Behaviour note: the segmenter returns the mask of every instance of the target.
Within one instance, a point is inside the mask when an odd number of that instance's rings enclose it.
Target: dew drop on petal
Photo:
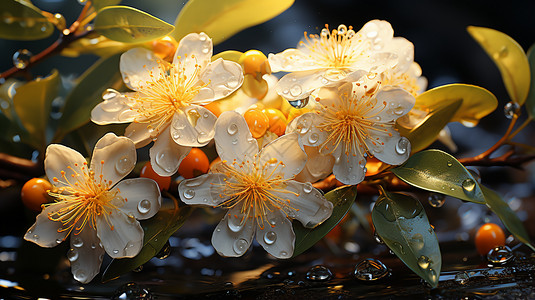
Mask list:
[[[300,85],[299,84],[295,84],[290,87],[290,95],[294,97],[295,97],[299,96],[302,92],[302,89]]]
[[[174,155],[172,151],[166,150],[157,154],[155,161],[156,161],[156,164],[167,172],[172,172],[178,164],[178,156]]]
[[[317,133],[313,133],[309,136],[308,141],[309,139],[309,143],[314,144],[319,140],[319,135]]]
[[[363,281],[372,281],[377,280],[383,278],[389,274],[387,267],[380,261],[375,259],[367,258],[357,264],[353,273],[356,278]]]
[[[410,144],[409,140],[405,137],[401,137],[396,144],[395,149],[397,154],[401,155],[405,155],[407,152],[410,146]]]
[[[342,24],[338,26],[338,33],[339,35],[343,35],[346,34],[347,30],[347,27],[344,25]]]
[[[310,182],[306,182],[303,187],[303,191],[306,193],[310,193],[313,189],[313,187],[311,183]]]
[[[63,242],[63,240],[61,239],[56,239],[56,243],[59,244]]]
[[[104,111],[110,113],[118,112],[123,108],[123,104],[118,101],[113,101],[105,100],[100,103],[100,108]]]
[[[120,94],[121,93],[113,89],[106,89],[102,94],[102,99],[106,101],[107,101],[119,96]]]
[[[264,242],[269,245],[271,245],[275,242],[277,238],[277,234],[273,231],[269,231],[264,234]]]
[[[233,245],[233,249],[236,254],[241,255],[247,250],[249,245],[248,244],[247,240],[240,238],[235,241]]]
[[[238,132],[238,128],[237,124],[233,123],[232,124],[231,123],[227,129],[228,134],[230,135],[234,135]]]
[[[192,189],[188,189],[183,192],[183,196],[184,198],[189,200],[190,199],[194,198],[195,194],[195,190]]]
[[[72,245],[77,248],[78,248],[82,247],[84,243],[83,244],[83,240],[79,237],[74,237],[72,241]]]
[[[128,156],[124,155],[116,162],[115,168],[117,172],[119,175],[123,175],[129,171],[131,164],[132,166],[130,158]]]
[[[238,87],[239,83],[239,81],[237,77],[233,76],[226,81],[225,85],[230,88],[233,89]]]
[[[74,272],[73,276],[76,280],[81,281],[81,282],[86,280],[87,278],[87,272],[81,269],[79,269]]]
[[[493,264],[505,264],[513,260],[514,256],[512,251],[509,247],[504,245],[505,246],[499,246],[492,249],[488,252],[487,257],[488,261]]]
[[[300,109],[304,107],[308,104],[308,97],[306,98],[300,99],[292,101],[288,101],[290,105],[294,107],[295,108]]]
[[[149,212],[151,208],[151,202],[145,198],[138,203],[138,208],[137,206],[138,211],[142,214],[145,214]]]
[[[462,183],[462,188],[465,193],[474,191],[476,184],[474,180],[470,178],[466,178]]]
[[[287,257],[288,256],[288,252],[284,251],[282,251],[279,253],[279,257]]]
[[[313,267],[306,273],[306,279],[312,281],[327,281],[331,279],[333,275],[331,271],[327,267],[319,265],[317,265]]]
[[[374,234],[374,238],[377,243],[380,244],[384,244],[384,242],[377,233],[376,231]]]
[[[118,254],[119,252],[119,250],[115,249],[112,251],[114,254]]]
[[[445,195],[437,193],[430,193],[428,197],[428,202],[432,207],[439,208],[443,206],[445,202]]]
[[[30,61],[31,58],[33,54],[28,50],[26,49],[21,49],[17,51],[16,51],[13,56],[13,63],[16,68],[20,69],[24,69],[29,65]]]
[[[76,249],[72,248],[68,251],[67,256],[68,260],[72,262],[77,260],[78,258],[78,251]]]

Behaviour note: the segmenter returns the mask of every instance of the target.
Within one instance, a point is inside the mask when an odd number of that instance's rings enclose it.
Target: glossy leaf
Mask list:
[[[409,184],[422,189],[440,193],[475,203],[484,204],[485,200],[482,192],[477,181],[473,178],[471,174],[459,161],[449,154],[440,150],[433,149],[416,153],[410,157],[403,165],[390,170],[399,178]]]
[[[67,133],[81,126],[89,121],[91,111],[96,105],[102,101],[101,95],[106,89],[111,87],[115,83],[121,80],[121,76],[119,70],[119,64],[120,54],[115,55],[98,61],[79,78],[78,83],[68,95],[66,98],[62,116],[59,122],[58,131],[55,139],[58,141]]]
[[[121,6],[109,6],[100,10],[96,16],[94,30],[112,40],[127,43],[138,43],[150,41],[164,36],[170,33],[175,27],[149,14],[131,7]]]
[[[535,44],[533,44],[530,48],[527,53],[527,56],[529,63],[531,75],[530,89],[525,103],[528,114],[532,119],[535,119],[535,76],[532,75],[535,73]]]
[[[518,216],[513,212],[507,203],[503,200],[499,194],[492,190],[484,186],[481,186],[488,207],[499,217],[502,222],[511,233],[521,242],[525,244],[535,251],[535,246],[530,243],[529,235]]]
[[[211,60],[214,61],[218,59],[218,58],[222,58],[226,60],[234,61],[235,62],[239,62],[239,60],[241,56],[243,53],[239,51],[231,50],[226,50],[228,51],[224,51],[212,56]]]
[[[470,34],[481,46],[492,59],[499,69],[504,83],[511,100],[521,105],[525,102],[530,86],[530,73],[529,64],[524,51],[520,45],[513,39],[509,36],[503,33],[493,29],[473,26],[469,26],[467,29]]]
[[[441,254],[437,238],[435,233],[429,222],[422,205],[414,198],[405,194],[384,192],[376,202],[372,212],[372,220],[377,233],[384,242],[408,267],[432,286],[437,287],[441,268]]]
[[[103,8],[109,6],[113,6],[118,4],[122,1],[120,0],[92,0],[92,6],[94,7],[95,11],[98,11]]]
[[[56,69],[49,76],[29,82],[17,88],[16,93],[13,99],[13,104],[16,112],[25,129],[27,130],[30,136],[30,144],[43,151],[47,142],[45,134],[50,114],[52,100],[56,98],[59,91],[60,83],[60,77]]]
[[[201,0],[190,0],[181,10],[175,22],[175,31],[171,34],[177,41],[186,35],[192,32],[204,32],[212,38],[214,44],[220,43],[242,30],[267,21],[278,15],[287,9],[293,4],[294,0],[276,0],[268,1],[246,0],[227,0],[223,1]]]
[[[3,0],[0,16],[0,38],[4,39],[21,40],[34,40],[43,39],[51,35],[54,30],[54,26],[42,13],[42,12],[29,1],[25,0]]]
[[[157,254],[164,246],[172,234],[182,226],[192,212],[193,208],[189,206],[180,207],[177,199],[171,196],[173,202],[166,206],[163,204],[158,213],[150,219],[140,222],[144,230],[144,245],[139,254],[132,258],[114,259],[106,269],[102,277],[102,282],[107,282],[135,269],[147,262]]]
[[[465,84],[447,84],[427,91],[417,96],[416,99],[415,108],[426,110],[427,108],[434,107],[462,99],[463,101],[461,106],[451,121],[457,121],[468,127],[473,127],[478,124],[479,120],[495,110],[498,104],[496,97],[492,93],[485,89],[477,86]]]
[[[426,148],[436,140],[440,132],[452,119],[461,106],[463,99],[458,99],[451,102],[447,102],[442,106],[432,111],[419,123],[413,129],[408,129],[401,126],[397,127],[401,135],[406,137],[410,140],[411,144],[412,153],[415,153]]]
[[[295,245],[293,257],[294,257],[302,253],[311,247],[328,233],[340,222],[350,209],[356,198],[357,190],[356,186],[344,186],[331,191],[325,194],[325,198],[329,201],[333,203],[333,211],[331,217],[329,218],[321,224],[314,228],[306,228],[296,221],[293,222],[293,227],[295,234]]]

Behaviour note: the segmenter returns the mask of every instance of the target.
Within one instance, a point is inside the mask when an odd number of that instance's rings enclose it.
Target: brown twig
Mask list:
[[[38,162],[34,162],[30,160],[9,155],[4,153],[0,153],[0,178],[4,178],[13,179],[21,181],[25,181],[31,178],[36,177],[41,177],[44,173],[44,169],[42,161]]]

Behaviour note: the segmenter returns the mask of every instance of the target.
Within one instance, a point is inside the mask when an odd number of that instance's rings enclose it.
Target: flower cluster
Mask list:
[[[216,227],[212,237],[212,245],[222,256],[242,256],[252,244],[253,236],[265,250],[276,258],[289,258],[293,256],[295,237],[291,220],[296,219],[308,228],[315,228],[331,216],[334,207],[312,183],[332,174],[343,184],[356,185],[365,178],[366,159],[373,156],[388,165],[399,165],[409,157],[412,148],[407,138],[401,136],[395,128],[396,120],[410,111],[415,102],[414,96],[426,86],[419,68],[413,60],[413,45],[405,39],[394,36],[389,22],[375,20],[368,22],[359,32],[342,24],[332,31],[327,27],[318,35],[307,35],[297,48],[270,55],[262,63],[261,72],[254,72],[246,59],[237,62],[219,58],[212,61],[212,40],[204,33],[191,33],[180,41],[171,62],[161,59],[147,48],[134,48],[121,55],[120,69],[125,85],[134,92],[107,91],[103,101],[92,110],[91,117],[96,124],[129,123],[123,138],[108,133],[97,143],[90,166],[76,151],[60,145],[49,145],[45,162],[46,171],[55,188],[48,193],[57,201],[47,205],[24,238],[49,248],[71,235],[70,261],[75,279],[87,283],[98,273],[104,252],[115,258],[136,256],[142,247],[143,231],[136,219],[145,219],[154,215],[160,207],[159,188],[153,180],[139,178],[117,182],[133,170],[136,159],[136,149],[153,143],[149,151],[151,167],[161,176],[173,176],[192,147],[205,147],[213,138],[220,162],[213,164],[210,173],[180,181],[177,194],[188,205],[205,205],[227,209],[223,219]],[[235,95],[248,95],[244,103],[215,101]],[[305,107],[298,111],[285,101],[299,101]],[[269,72],[289,72],[277,81]],[[280,100],[267,100],[267,94]]]

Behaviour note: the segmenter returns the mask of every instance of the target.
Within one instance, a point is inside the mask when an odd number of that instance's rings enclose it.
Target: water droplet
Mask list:
[[[377,37],[378,33],[377,31],[369,31],[368,33],[367,31],[366,37],[370,39],[373,39]]]
[[[110,100],[116,97],[120,96],[120,92],[117,91],[113,89],[106,89],[102,94],[102,99],[105,100]]]
[[[367,258],[356,265],[353,275],[358,279],[364,281],[372,281],[377,280],[383,278],[389,274],[387,267],[380,261],[375,259]]]
[[[79,248],[83,246],[83,240],[79,237],[74,237],[72,240],[72,245],[77,248]]]
[[[183,192],[183,194],[184,198],[189,200],[190,199],[194,198],[195,196],[195,191],[192,189],[188,189]]]
[[[456,282],[462,285],[466,283],[469,280],[470,276],[466,271],[464,271],[456,274],[454,279],[455,281]]]
[[[171,246],[169,241],[167,241],[160,251],[154,256],[159,259],[164,259],[168,257],[170,255],[171,251]]]
[[[508,102],[504,107],[504,114],[506,118],[510,119],[514,118],[513,117],[519,109],[520,107],[518,103],[510,101],[512,102]]]
[[[306,279],[310,280],[311,281],[326,281],[331,279],[333,275],[331,271],[326,267],[324,266],[319,265],[312,267],[306,274]]]
[[[344,25],[342,24],[338,26],[338,33],[339,35],[343,35],[346,34],[347,30],[347,27]]]
[[[292,101],[288,101],[290,105],[294,107],[295,108],[300,109],[304,107],[308,104],[308,97],[306,98],[300,99]]]
[[[233,245],[233,249],[236,254],[241,255],[248,249],[249,245],[246,239],[240,238],[235,241]]]
[[[233,89],[238,87],[239,83],[239,81],[237,77],[233,76],[229,78],[225,84],[228,87]]]
[[[145,214],[149,212],[151,208],[151,203],[149,200],[145,199],[144,199],[138,203],[138,210],[141,214]]]
[[[95,243],[93,243],[90,245],[91,249],[95,250],[97,247]]]
[[[411,248],[417,251],[420,251],[424,246],[424,239],[422,235],[423,234],[417,233],[413,235],[409,241]]]
[[[462,183],[462,187],[464,192],[471,192],[475,190],[476,184],[474,180],[470,178],[466,178]]]
[[[143,265],[141,265],[136,268],[131,271],[135,272],[141,272],[143,269]]]
[[[119,252],[120,251],[116,249],[112,251],[114,254],[118,254]]]
[[[24,69],[29,65],[30,61],[31,58],[33,54],[28,50],[26,49],[20,49],[14,53],[13,58],[12,56],[14,66],[19,69]]]
[[[310,193],[313,189],[313,187],[311,183],[310,182],[306,182],[303,187],[303,191],[306,193]]]
[[[431,206],[437,208],[439,208],[443,206],[445,202],[445,195],[437,193],[430,193],[428,197],[428,201]]]
[[[294,97],[295,97],[299,96],[302,92],[302,89],[300,85],[299,84],[295,84],[290,87],[290,95]]]
[[[408,139],[404,137],[401,137],[398,141],[395,147],[396,153],[400,155],[404,155],[408,152],[410,151],[410,143]]]
[[[110,99],[112,100],[105,100],[100,103],[100,107],[103,111],[112,113],[114,112],[118,112],[123,109],[123,105],[120,101],[114,100],[113,101],[114,98]]]
[[[129,171],[131,166],[132,166],[130,158],[128,156],[124,155],[116,162],[115,168],[118,174],[123,175]]]
[[[319,135],[316,133],[312,133],[309,137],[308,139],[311,144],[315,144],[319,139]]]
[[[75,271],[73,275],[74,278],[79,281],[85,281],[87,278],[87,274],[84,270],[80,269],[79,269]]]
[[[233,145],[237,145],[238,141],[238,139],[233,139],[232,142]]]
[[[273,231],[269,231],[264,234],[264,242],[269,245],[273,244],[276,240],[277,238],[277,234]]]
[[[156,164],[167,172],[171,172],[175,170],[175,169],[178,165],[178,158],[172,151],[168,150],[164,150],[156,155],[156,159],[155,160]]]
[[[56,239],[56,243],[59,244],[63,242],[63,239],[58,239],[60,238]]]
[[[72,248],[68,251],[67,256],[68,260],[72,262],[78,259],[78,251],[76,249]]]
[[[492,249],[488,252],[487,257],[488,261],[494,264],[505,264],[513,260],[514,256],[512,250],[507,246],[499,246]]]
[[[374,234],[374,238],[377,243],[380,244],[384,244],[384,242],[377,233],[376,231]]]
[[[115,292],[111,298],[113,300],[127,299],[138,300],[150,300],[154,299],[150,291],[147,289],[135,283],[131,282],[121,286]]]
[[[320,33],[322,37],[327,38],[330,34],[329,30],[327,28],[323,28],[321,31],[321,33]]]
[[[421,269],[425,270],[429,267],[432,262],[429,258],[429,257],[423,255],[419,257],[417,261],[418,264]]]
[[[202,49],[202,53],[206,54],[211,50],[207,47]]]
[[[237,124],[233,123],[232,124],[231,123],[227,129],[228,134],[233,135],[237,133],[238,132],[238,128]]]
[[[450,167],[454,164],[450,161],[448,161],[447,164],[448,167]]]

